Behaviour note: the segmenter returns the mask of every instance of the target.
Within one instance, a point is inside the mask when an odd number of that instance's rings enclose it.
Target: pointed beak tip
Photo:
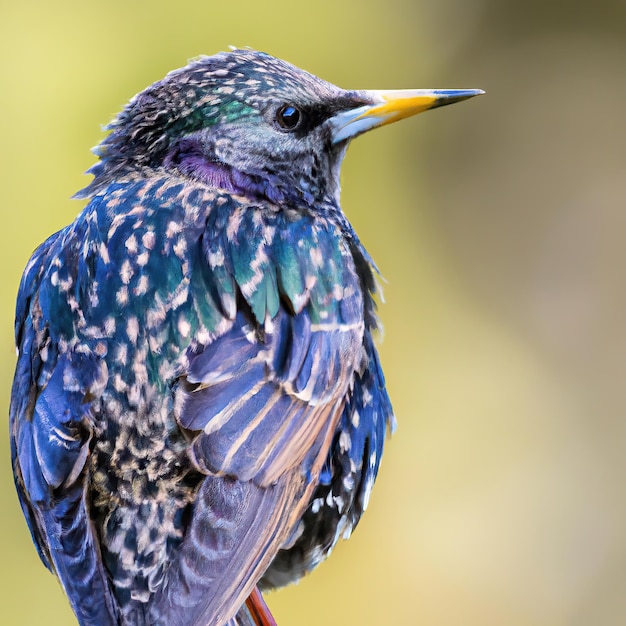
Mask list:
[[[433,98],[431,106],[428,108],[434,108],[463,101],[477,96],[484,95],[485,91],[481,89],[450,89],[448,90],[433,90]]]

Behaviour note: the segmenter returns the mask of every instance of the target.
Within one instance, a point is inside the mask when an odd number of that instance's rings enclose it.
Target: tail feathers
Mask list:
[[[85,508],[83,498],[66,498],[43,513],[43,525],[46,529],[49,537],[57,538],[50,550],[54,568],[72,605],[74,611],[81,626],[118,626],[120,619],[116,601],[113,597],[102,563],[101,558]]]
[[[298,503],[304,501],[302,479],[288,473],[277,484],[263,489],[250,482],[242,482],[223,477],[208,476],[199,491],[192,520],[176,559],[172,562],[165,585],[155,598],[151,611],[151,623],[191,626],[256,625],[249,609],[241,608],[257,581],[284,541],[301,512]]]

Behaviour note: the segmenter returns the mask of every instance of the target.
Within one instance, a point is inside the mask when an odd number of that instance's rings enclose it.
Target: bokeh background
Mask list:
[[[7,407],[15,359],[12,334],[14,300],[22,269],[37,243],[73,219],[82,206],[68,197],[89,181],[82,173],[94,160],[88,150],[102,138],[100,129],[134,93],[195,55],[245,45],[269,51],[342,86],[356,88],[455,87],[484,88],[487,96],[420,116],[361,138],[351,147],[343,171],[343,206],[386,277],[382,358],[400,427],[389,443],[369,509],[351,541],[340,545],[329,561],[299,585],[268,596],[280,625],[351,624],[584,626],[626,624],[625,390],[626,226],[626,4],[619,0],[578,3],[561,0],[386,0],[318,0],[314,3],[264,2],[34,2],[0,2],[0,277],[0,405]],[[58,583],[39,563],[13,492],[5,425],[0,448],[0,624],[72,625],[74,621]]]

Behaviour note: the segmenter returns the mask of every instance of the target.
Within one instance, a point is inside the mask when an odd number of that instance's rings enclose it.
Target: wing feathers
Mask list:
[[[315,444],[331,422],[337,421],[345,397],[362,356],[362,325],[334,325],[328,330],[313,330],[306,310],[295,316],[283,311],[264,329],[254,330],[254,325],[243,312],[238,313],[234,326],[220,339],[200,353],[191,355],[188,377],[179,387],[178,422],[184,428],[198,433],[191,444],[192,456],[201,472],[232,475],[244,480],[253,480],[260,485],[269,484],[306,458],[306,451]],[[312,470],[309,459],[301,471],[306,474]]]

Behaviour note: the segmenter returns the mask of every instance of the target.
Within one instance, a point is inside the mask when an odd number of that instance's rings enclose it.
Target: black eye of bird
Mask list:
[[[300,125],[304,116],[298,108],[290,104],[286,104],[281,106],[276,115],[276,121],[281,128],[288,131],[293,131]]]

